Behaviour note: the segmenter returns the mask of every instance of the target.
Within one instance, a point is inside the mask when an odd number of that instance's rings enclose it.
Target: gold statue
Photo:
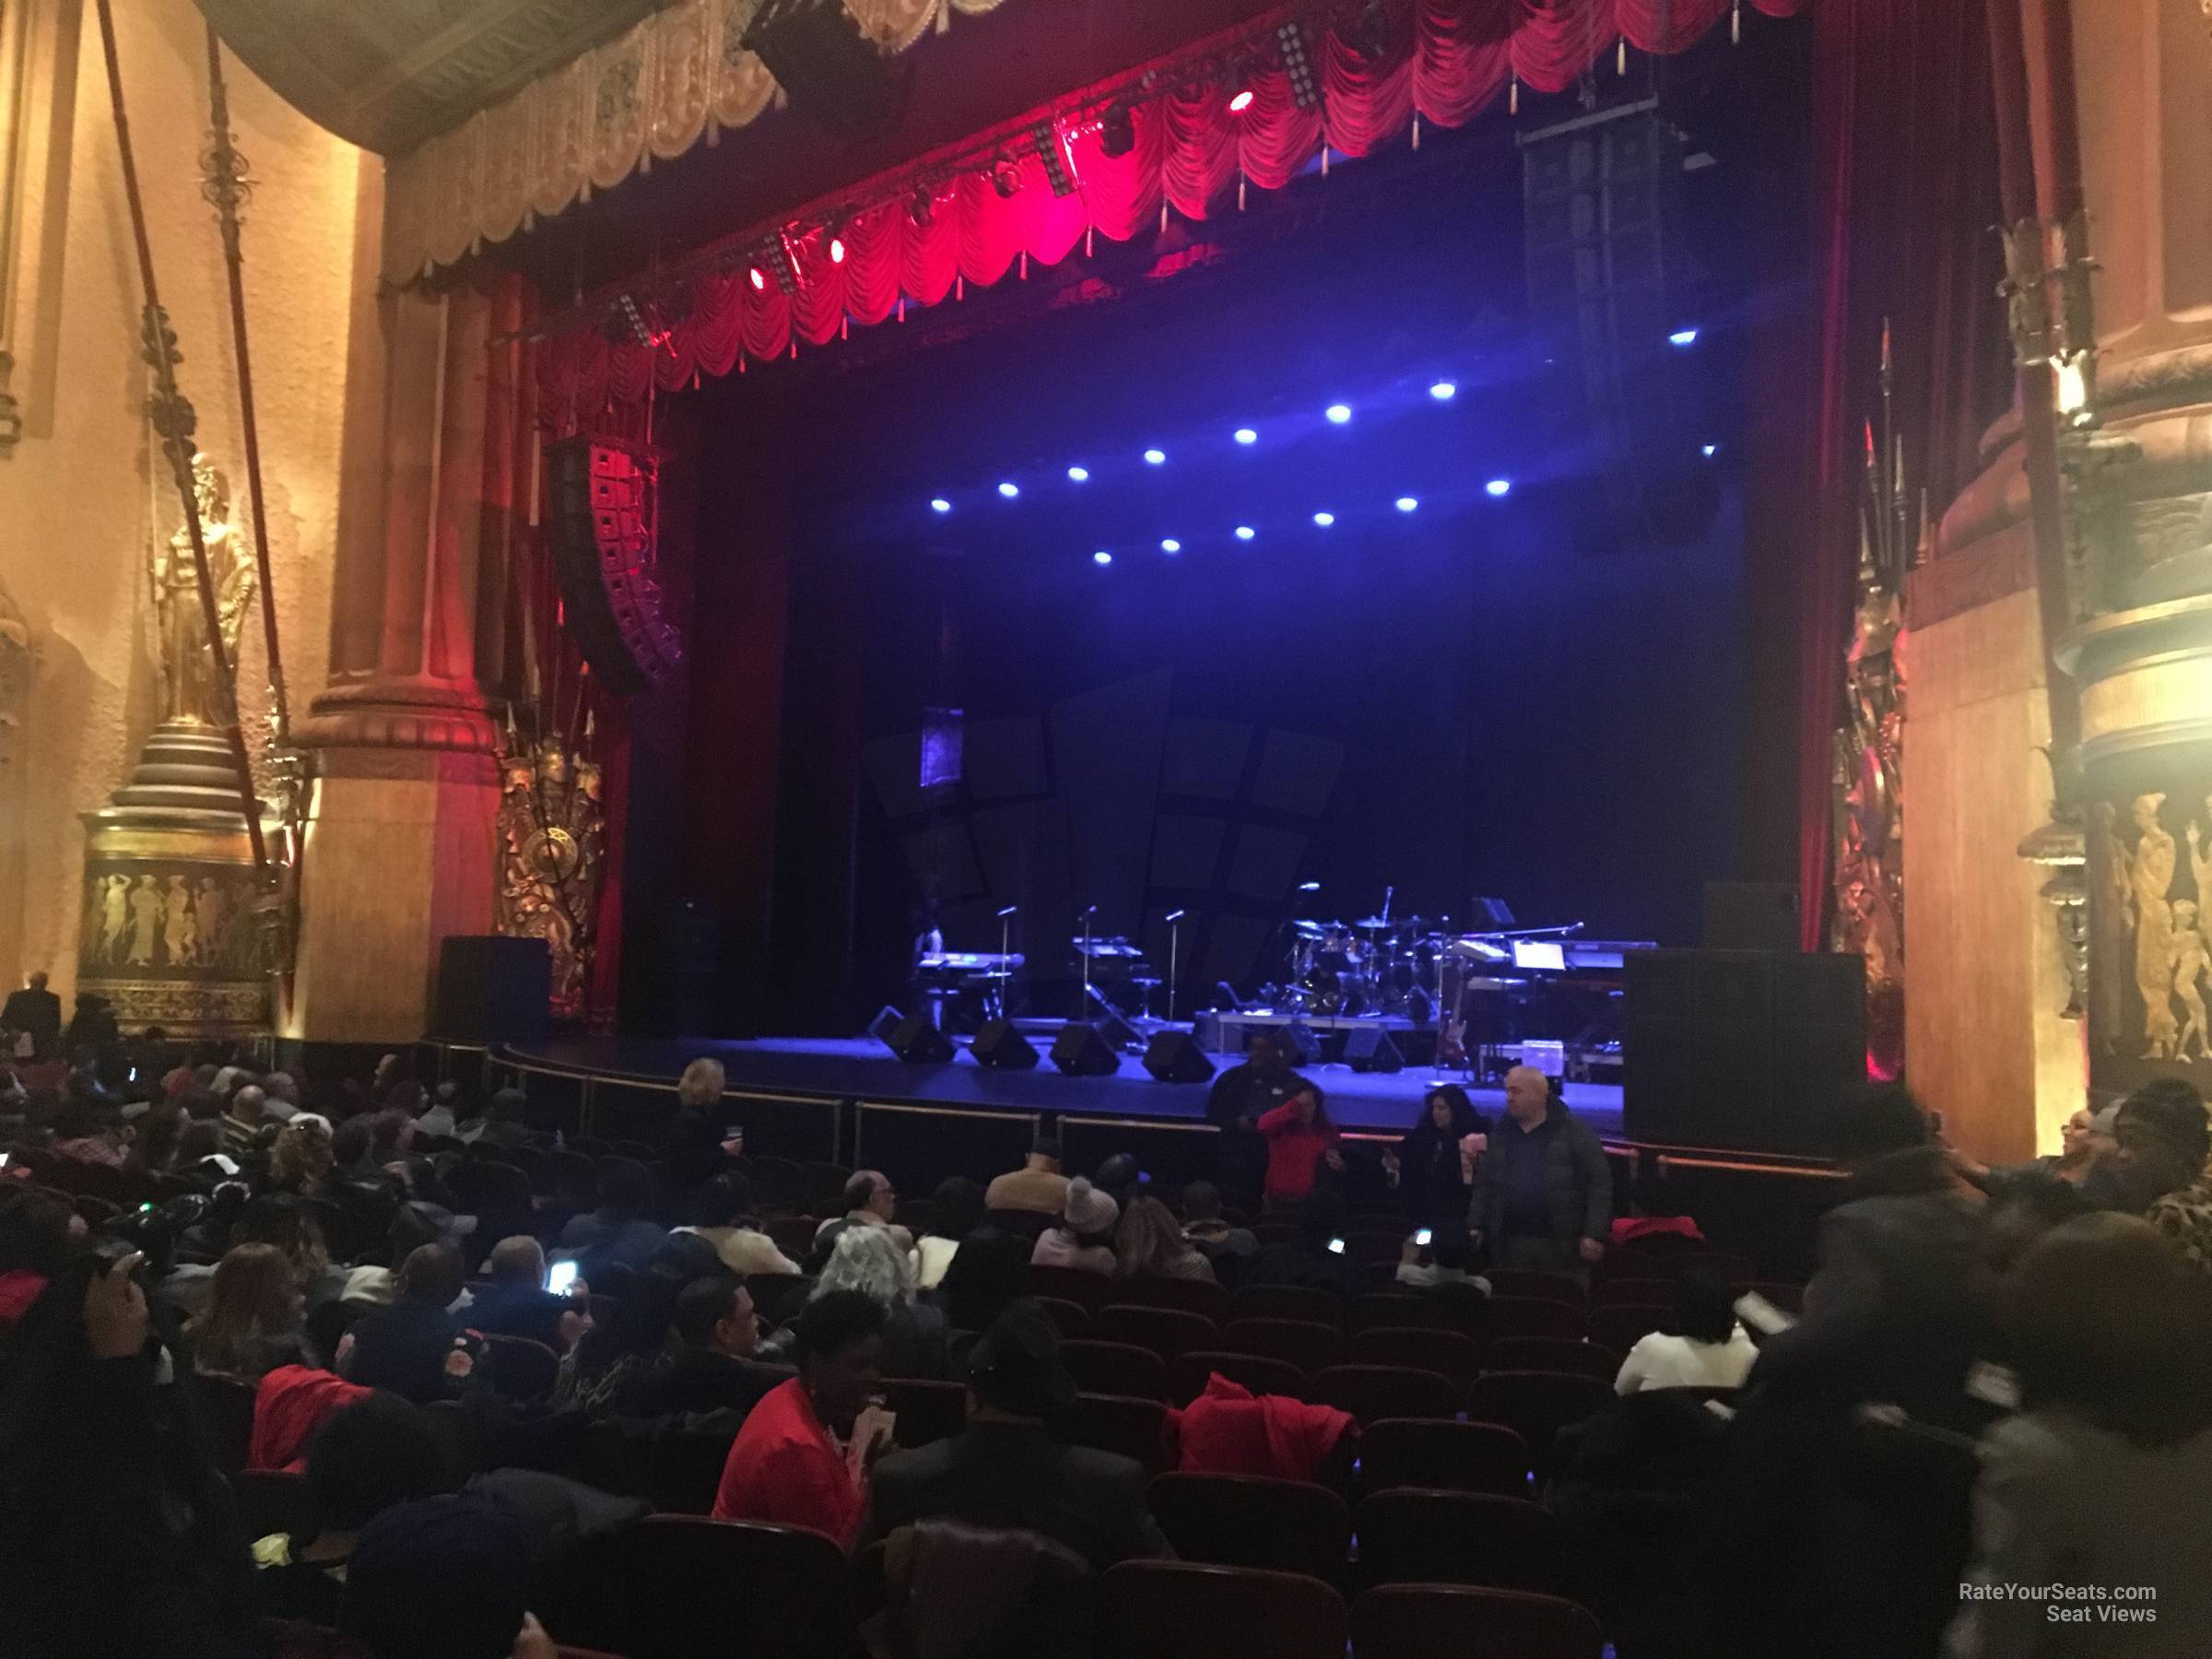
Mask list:
[[[160,719],[218,725],[225,724],[206,628],[189,530],[182,525],[152,554],[151,582],[160,653]],[[226,653],[234,665],[245,616],[255,590],[255,563],[241,529],[230,523],[227,479],[204,453],[195,453],[193,463],[195,499]]]
[[[2145,1006],[2145,1059],[2177,1057],[2180,1029],[2172,1005],[2176,920],[2168,896],[2177,869],[2174,837],[2159,823],[2159,813],[2166,798],[2163,793],[2147,793],[2135,797],[2130,813],[2138,834],[2135,849],[2119,853],[2127,882],[2129,919],[2135,933],[2135,980]]]
[[[497,907],[497,927],[504,935],[545,938],[551,956],[551,1010],[561,1018],[579,1018],[586,1013],[587,982],[602,866],[603,819],[600,769],[589,759],[569,754],[550,737],[532,748],[516,746],[511,729],[509,752],[502,759],[503,789],[499,820],[502,856]]]

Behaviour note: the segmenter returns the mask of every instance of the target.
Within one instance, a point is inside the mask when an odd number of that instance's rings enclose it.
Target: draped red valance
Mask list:
[[[1095,123],[1069,138],[1079,190],[1055,198],[1032,146],[1009,150],[1021,188],[1006,197],[979,171],[938,187],[927,224],[917,224],[900,201],[859,211],[840,229],[846,258],[833,265],[818,241],[802,249],[806,282],[794,295],[754,288],[746,269],[697,271],[664,317],[653,347],[584,325],[543,342],[538,380],[548,415],[557,421],[643,397],[650,382],[673,390],[700,374],[726,374],[745,357],[774,359],[799,343],[826,344],[850,324],[878,324],[907,302],[936,304],[959,282],[994,284],[1024,255],[1051,265],[1066,257],[1089,231],[1125,241],[1158,221],[1162,205],[1201,221],[1230,196],[1241,177],[1261,190],[1284,188],[1326,144],[1334,154],[1357,158],[1402,138],[1415,120],[1460,126],[1517,77],[1540,92],[1558,92],[1621,41],[1642,53],[1680,52],[1730,14],[1732,0],[1386,0],[1394,51],[1371,59],[1347,24],[1323,31],[1311,53],[1323,96],[1317,108],[1299,110],[1281,67],[1273,62],[1244,82],[1255,96],[1248,110],[1231,114],[1222,87],[1181,91],[1134,107],[1134,147],[1109,158]],[[1759,12],[1794,15],[1806,0],[1754,0]]]

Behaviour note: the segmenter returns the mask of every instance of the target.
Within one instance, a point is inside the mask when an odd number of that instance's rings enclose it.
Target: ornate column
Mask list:
[[[299,727],[299,742],[316,756],[300,892],[298,967],[282,1035],[312,1044],[411,1041],[425,1030],[441,938],[492,931],[500,777],[495,757],[505,691],[508,570],[527,522],[535,440],[524,349],[511,339],[526,305],[520,279],[503,276],[486,286],[377,293],[369,347],[350,365],[344,490],[333,616],[330,683]]]

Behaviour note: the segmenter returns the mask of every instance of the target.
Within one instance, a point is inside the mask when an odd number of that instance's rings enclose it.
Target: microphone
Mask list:
[[[1018,912],[1018,905],[1009,905],[997,911],[996,915],[1002,919],[1008,917]]]
[[[1094,903],[1079,913],[1086,918],[1095,915],[1100,906]]]
[[[1322,884],[1318,881],[1308,881],[1300,884],[1298,890],[1304,892],[1314,892],[1320,890]]]
[[[1167,914],[1162,920],[1171,924],[1178,921],[1185,915],[1186,912],[1181,908]]]

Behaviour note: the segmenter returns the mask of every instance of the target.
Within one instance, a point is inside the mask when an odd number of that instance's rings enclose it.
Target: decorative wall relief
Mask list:
[[[604,868],[601,777],[597,765],[550,738],[528,748],[516,746],[511,727],[509,751],[501,760],[503,786],[499,822],[501,856],[495,923],[500,934],[546,939],[551,957],[551,1009],[559,1019],[581,1019],[584,1014],[599,889]]]
[[[2212,1059],[2212,1020],[2207,1018],[2207,999],[2212,997],[2212,766],[2170,790],[2150,789],[2095,803],[2090,813],[2090,875],[2096,888],[2091,948],[2101,971],[2092,976],[2091,1025],[2092,1059],[2141,1077],[2181,1070],[2192,1075]]]

